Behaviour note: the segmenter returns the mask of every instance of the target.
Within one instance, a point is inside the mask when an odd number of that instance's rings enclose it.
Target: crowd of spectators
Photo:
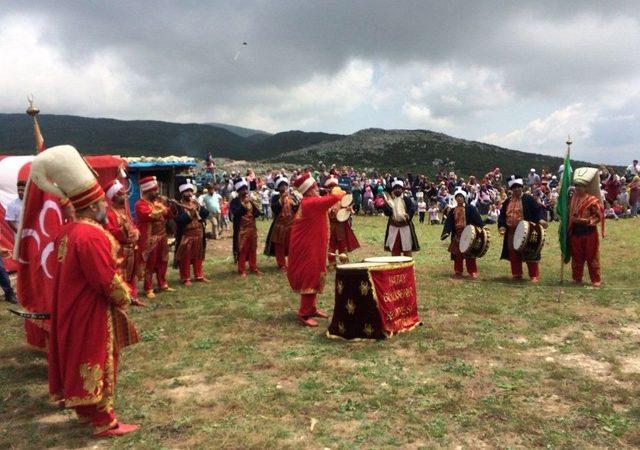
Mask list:
[[[234,197],[233,180],[237,177],[244,177],[249,184],[250,189],[263,206],[263,220],[271,219],[270,198],[275,193],[274,182],[278,175],[285,174],[293,181],[304,171],[310,171],[321,187],[328,177],[336,177],[342,189],[353,194],[355,215],[379,215],[374,205],[375,199],[389,187],[394,176],[390,173],[356,171],[353,167],[325,166],[321,164],[317,169],[310,167],[287,170],[283,168],[258,174],[251,169],[240,171],[217,170],[214,164],[208,160],[203,179],[201,201],[210,211],[211,220],[217,222],[221,233],[228,224],[228,202]],[[440,224],[445,213],[454,205],[453,192],[460,187],[468,193],[468,201],[477,207],[487,223],[496,223],[502,202],[507,198],[508,191],[501,169],[497,167],[480,177],[473,175],[466,178],[459,176],[453,171],[441,171],[431,177],[421,174],[406,173],[403,177],[406,188],[416,202],[419,223]],[[638,216],[640,184],[640,165],[634,160],[621,175],[612,168],[600,166],[601,188],[606,217],[616,219]],[[559,194],[559,184],[562,166],[555,173],[545,169],[537,170],[533,167],[525,177],[525,191],[530,193],[547,212],[549,222],[558,219],[555,209]]]

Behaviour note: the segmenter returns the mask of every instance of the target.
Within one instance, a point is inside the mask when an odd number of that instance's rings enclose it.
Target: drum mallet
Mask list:
[[[347,254],[343,253],[336,253],[328,252],[328,255],[333,256],[338,258],[338,259],[341,263],[345,263],[348,262],[348,258]]]

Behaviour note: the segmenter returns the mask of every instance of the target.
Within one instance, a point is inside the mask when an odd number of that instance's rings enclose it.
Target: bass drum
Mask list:
[[[490,238],[490,233],[486,228],[473,225],[467,225],[463,230],[460,238],[459,247],[460,252],[467,258],[481,258],[486,254],[489,248]]]
[[[513,247],[515,251],[523,255],[525,260],[529,257],[540,253],[545,241],[545,229],[539,224],[523,220],[519,222],[513,236]]]

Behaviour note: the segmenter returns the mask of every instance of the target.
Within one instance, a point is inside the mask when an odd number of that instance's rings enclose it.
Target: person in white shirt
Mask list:
[[[10,203],[8,204],[5,216],[5,219],[15,234],[18,229],[21,214],[23,206],[23,200],[26,183],[25,181],[18,181],[17,185],[17,189],[18,197]]]
[[[640,173],[640,165],[638,164],[638,160],[633,160],[632,164],[628,166],[627,165],[626,172],[627,174],[631,174],[633,176],[639,175]]]
[[[424,223],[425,217],[427,210],[427,205],[423,197],[418,199],[418,204],[417,202],[419,217],[419,221],[420,223]]]
[[[265,185],[263,185],[260,192],[260,196],[263,213],[262,220],[266,220],[270,219],[270,203],[271,197],[269,188]]]
[[[439,214],[439,209],[436,203],[432,203],[431,206],[428,211],[429,215],[429,220],[431,225],[435,225],[440,223]]]
[[[540,177],[536,172],[535,168],[531,168],[528,177],[528,184],[529,186],[533,186],[540,183]]]
[[[485,223],[490,224],[497,224],[500,213],[500,209],[496,203],[492,203],[490,207],[487,218]]]
[[[205,207],[209,212],[207,219],[207,221],[211,223],[213,235],[214,239],[218,239],[222,232],[221,208],[220,203],[223,197],[219,194],[215,185],[209,185],[204,195],[200,197],[203,199],[201,205]]]

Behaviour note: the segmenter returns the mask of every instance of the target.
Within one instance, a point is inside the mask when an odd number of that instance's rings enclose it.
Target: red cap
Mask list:
[[[140,188],[141,192],[144,193],[153,190],[157,190],[160,188],[159,187],[156,176],[148,176],[139,180]]]
[[[334,177],[333,176],[328,178],[327,179],[324,184],[324,187],[328,189],[330,189],[339,185],[338,180]]]
[[[315,181],[307,171],[300,176],[293,182],[293,186],[298,189],[298,191],[303,194],[310,188],[315,184]]]
[[[106,192],[106,197],[110,200],[119,192],[124,189],[123,185],[118,179],[114,179],[108,183],[107,184],[104,188],[105,194]]]
[[[78,210],[83,209],[96,202],[104,198],[105,194],[103,190],[99,184],[96,180],[91,186],[77,194],[69,198],[75,209]]]

